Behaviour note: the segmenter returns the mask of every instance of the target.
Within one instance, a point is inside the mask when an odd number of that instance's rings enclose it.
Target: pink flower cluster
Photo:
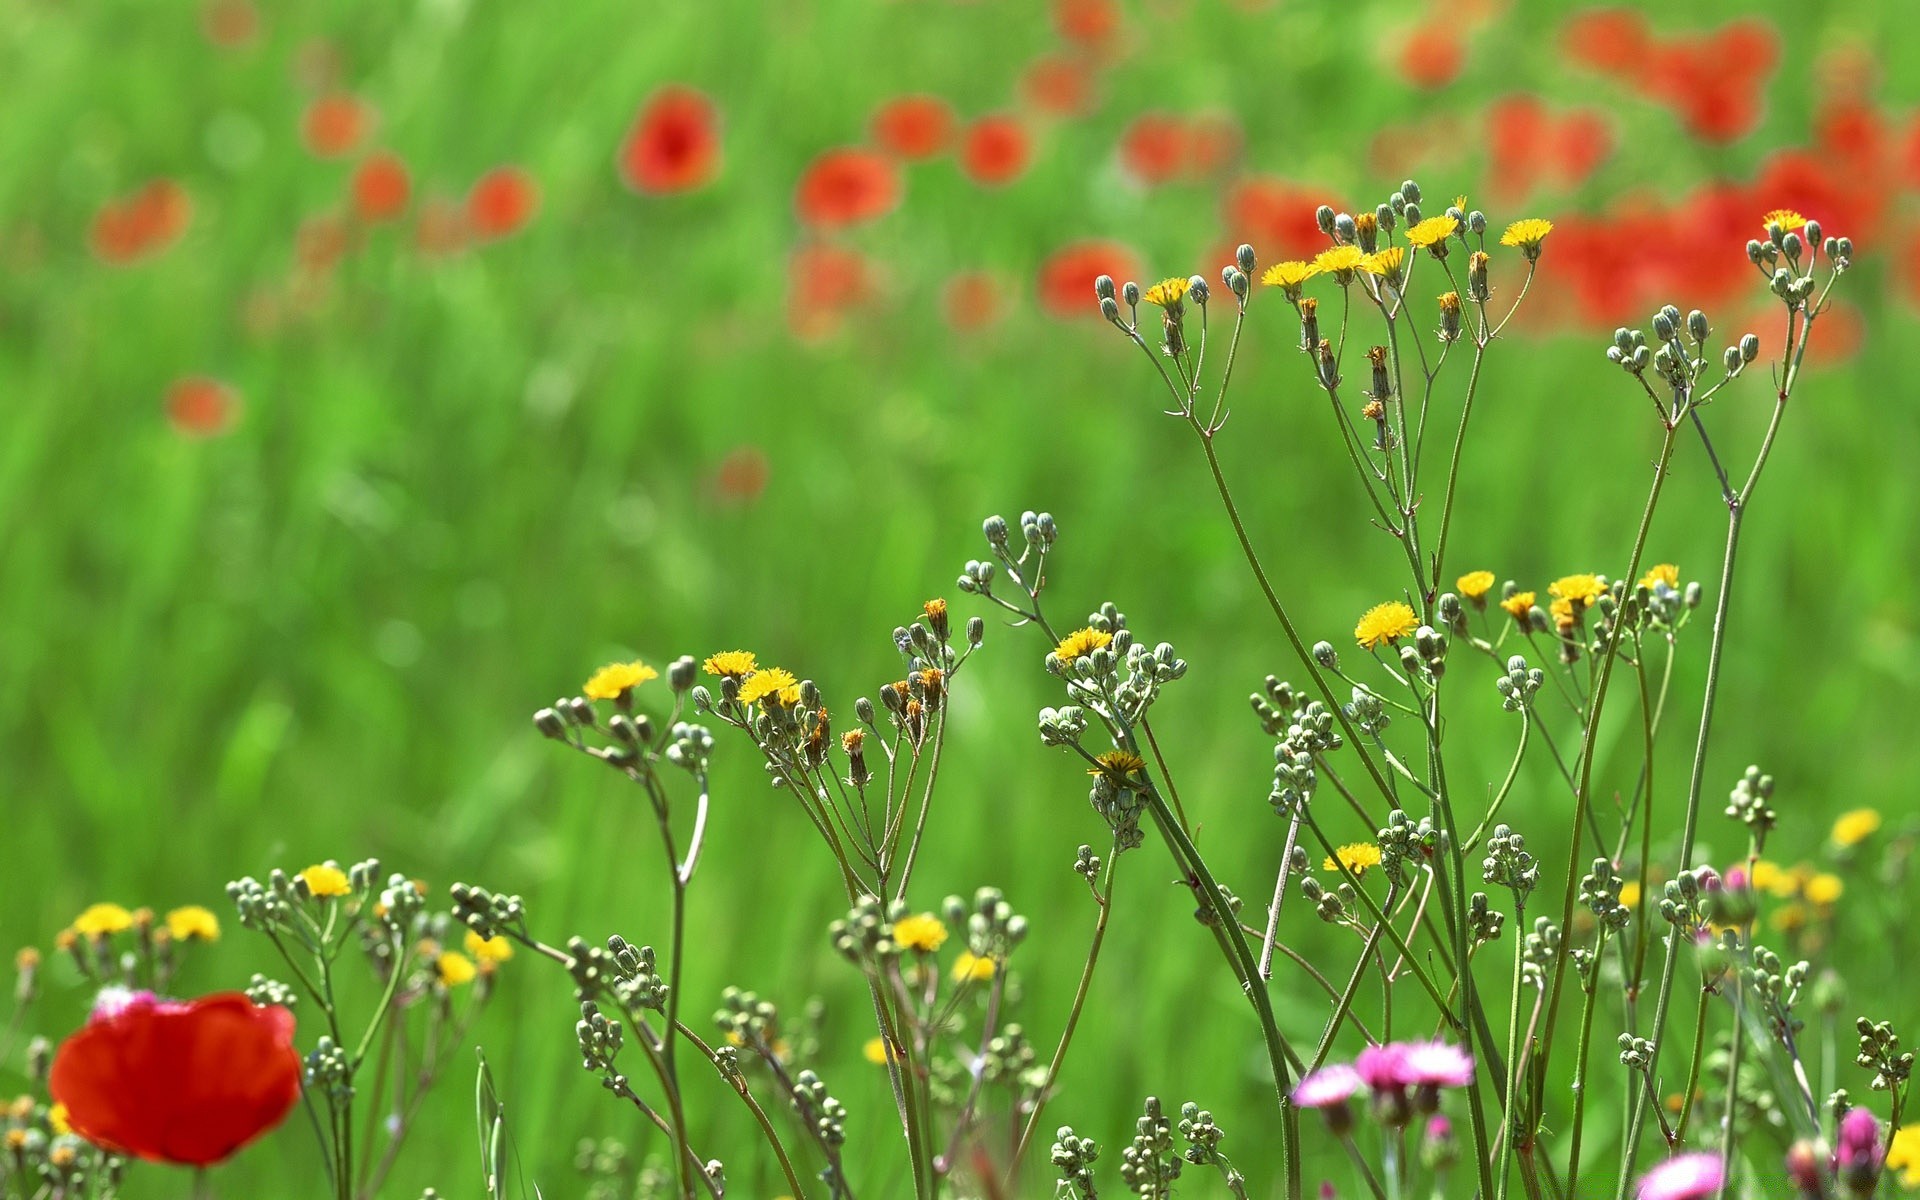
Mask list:
[[[1474,1062],[1470,1053],[1450,1043],[1435,1040],[1367,1046],[1351,1064],[1332,1064],[1307,1074],[1296,1087],[1291,1097],[1297,1106],[1323,1110],[1338,1131],[1348,1122],[1347,1101],[1364,1087],[1370,1092],[1383,1119],[1402,1126],[1410,1114],[1407,1091],[1413,1090],[1413,1107],[1429,1113],[1438,1108],[1438,1088],[1467,1086],[1473,1078]]]

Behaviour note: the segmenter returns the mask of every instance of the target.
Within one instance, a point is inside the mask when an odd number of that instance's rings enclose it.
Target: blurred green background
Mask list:
[[[543,935],[661,941],[665,891],[639,796],[534,734],[527,717],[606,660],[744,648],[817,680],[839,709],[901,673],[889,634],[934,594],[983,613],[951,587],[987,513],[1048,508],[1064,530],[1050,583],[1056,615],[1116,601],[1143,638],[1172,640],[1193,667],[1155,716],[1215,870],[1256,908],[1269,892],[1282,830],[1266,804],[1272,757],[1244,701],[1266,673],[1295,673],[1212,498],[1198,449],[1165,417],[1147,364],[1107,328],[1043,314],[1032,281],[1048,253],[1080,237],[1120,239],[1156,274],[1218,273],[1220,181],[1131,186],[1114,163],[1120,132],[1147,108],[1231,113],[1244,131],[1243,169],[1316,183],[1371,206],[1397,183],[1368,151],[1376,131],[1429,121],[1428,194],[1482,193],[1487,102],[1515,89],[1607,109],[1619,148],[1589,179],[1490,218],[1601,211],[1617,195],[1749,176],[1770,148],[1808,143],[1823,56],[1870,47],[1901,115],[1920,60],[1897,3],[1749,4],[1791,31],[1757,131],[1726,147],[1694,144],[1664,108],[1565,67],[1555,5],[1475,12],[1460,78],[1429,91],[1399,77],[1392,47],[1429,13],[1419,5],[1128,3],[1086,116],[1035,121],[1035,163],[1010,187],[982,190],[947,158],[913,167],[898,211],[838,238],[878,266],[879,292],[824,339],[789,331],[787,256],[804,239],[790,197],[811,157],[860,138],[878,103],[906,91],[945,95],[965,117],[1018,103],[1022,65],[1062,44],[1046,7],[1030,0],[517,5],[481,0],[264,7],[246,45],[216,48],[190,4],[13,2],[0,20],[0,730],[0,943],[45,945],[89,901],[216,907],[228,878],[369,855],[443,889],[457,878],[524,895]],[[1920,358],[1894,263],[1903,193],[1859,240],[1864,266],[1842,286],[1865,339],[1853,357],[1810,376],[1753,514],[1709,785],[1706,845],[1723,858],[1741,849],[1714,799],[1753,760],[1778,776],[1785,837],[1814,858],[1834,813],[1863,804],[1911,814],[1920,667],[1911,600],[1919,418],[1901,394]],[[1525,311],[1488,361],[1451,560],[1537,586],[1571,570],[1622,571],[1658,439],[1645,405],[1603,361],[1604,330],[1533,327]],[[1038,639],[989,615],[989,641],[962,681],[919,902],[996,883],[1035,928],[1017,960],[1023,1023],[1050,1049],[1094,919],[1073,851],[1102,837],[1077,766],[1037,744],[1032,713],[1055,702]],[[1050,1115],[1119,1150],[1144,1092],[1211,1106],[1255,1181],[1271,1176],[1270,1098],[1247,1011],[1152,841],[1130,868],[1088,1019]],[[687,1005],[697,1026],[725,983],[755,988],[797,1015],[811,996],[827,1002],[819,1068],[846,1102],[869,1197],[905,1186],[880,1071],[863,1062],[859,979],[830,953],[823,927],[844,909],[824,852],[742,743],[723,739],[711,842],[695,891]],[[1402,560],[1368,517],[1278,304],[1255,307],[1222,450],[1263,553],[1304,631],[1344,645],[1359,611],[1400,591]],[[316,72],[379,110],[367,142],[406,159],[420,205],[510,161],[539,181],[541,209],[521,233],[448,256],[419,253],[411,224],[376,228],[324,271],[297,261],[301,223],[340,209],[353,162],[316,159],[298,136]],[[577,1066],[567,981],[519,957],[476,1031],[504,1087],[529,1175],[565,1196],[577,1138],[642,1132]],[[723,116],[721,173],[691,194],[644,198],[622,187],[611,158],[639,103],[667,81],[704,89]],[[1914,941],[1859,874],[1821,958],[1851,962],[1864,1009],[1911,1023],[1920,1006],[1892,966]],[[1649,553],[1711,583],[1725,517],[1698,444],[1684,444]],[[87,248],[101,206],[163,175],[193,198],[185,236],[147,261],[113,266]],[[473,1190],[471,1095],[464,1067],[438,1097],[389,1194]],[[218,1175],[221,1194],[302,1193],[318,1162],[298,1121]],[[1457,717],[1455,780],[1498,781],[1513,735],[1490,686]],[[721,1089],[701,1084],[694,1109],[743,1197],[778,1192]],[[1567,804],[1546,760],[1529,761],[1512,813],[1558,878]],[[224,380],[241,400],[230,432],[188,438],[166,420],[167,386],[195,374]],[[981,268],[1002,283],[1003,316],[984,330],[955,332],[940,315],[945,280]],[[184,991],[236,986],[271,958],[231,920],[225,940],[191,962]],[[1731,458],[1745,459],[1769,408],[1765,380],[1749,380],[1712,412]],[[1663,778],[1678,785],[1705,653],[1698,635],[1681,661]],[[1317,1035],[1322,1001],[1283,973],[1274,990],[1284,1026]],[[87,998],[56,970],[44,1029],[75,1021]],[[761,454],[765,492],[730,496],[720,467]],[[1303,904],[1288,937],[1347,962]],[[1682,792],[1661,791],[1662,838],[1676,827]],[[148,1177],[130,1195],[178,1194],[184,1182]]]

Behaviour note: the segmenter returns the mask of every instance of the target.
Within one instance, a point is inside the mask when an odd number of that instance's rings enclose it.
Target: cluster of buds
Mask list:
[[[1506,888],[1512,893],[1516,908],[1524,909],[1526,899],[1539,882],[1539,867],[1531,853],[1526,850],[1524,837],[1503,824],[1496,826],[1488,841],[1483,866],[1483,881],[1492,886]]]
[[[1605,858],[1594,858],[1591,871],[1580,882],[1580,903],[1589,910],[1603,928],[1617,931],[1624,928],[1631,919],[1631,909],[1620,901],[1619,896],[1622,882],[1610,860]]]
[[[1062,1187],[1081,1200],[1092,1200],[1096,1196],[1094,1165],[1099,1156],[1098,1144],[1091,1139],[1078,1136],[1070,1126],[1062,1126],[1057,1131],[1050,1153],[1050,1160],[1059,1176]]]
[[[1745,824],[1751,832],[1757,851],[1764,848],[1765,840],[1777,822],[1777,815],[1770,803],[1775,781],[1771,775],[1763,774],[1758,766],[1750,765],[1730,794],[1726,815]]]
[[[1024,940],[1028,932],[1028,920],[1012,909],[998,888],[980,887],[970,903],[957,896],[948,896],[942,906],[948,925],[966,929],[967,950],[977,959],[992,959],[998,965],[1004,963],[1012,950]]]
[[[1899,1038],[1889,1022],[1874,1022],[1863,1016],[1856,1021],[1859,1045],[1855,1060],[1857,1066],[1875,1072],[1869,1086],[1874,1090],[1890,1090],[1904,1087],[1912,1072],[1915,1059],[1913,1053],[1902,1050]]]
[[[1545,676],[1541,669],[1530,667],[1524,656],[1514,655],[1507,660],[1505,673],[1495,678],[1495,686],[1502,698],[1502,707],[1505,711],[1514,712],[1530,709],[1535,695],[1544,684]]]
[[[1136,1134],[1123,1151],[1120,1172],[1122,1181],[1128,1190],[1142,1197],[1165,1197],[1171,1194],[1171,1185],[1180,1177],[1184,1160],[1174,1147],[1171,1123],[1157,1098],[1149,1095],[1144,1102],[1142,1116],[1136,1121]]]

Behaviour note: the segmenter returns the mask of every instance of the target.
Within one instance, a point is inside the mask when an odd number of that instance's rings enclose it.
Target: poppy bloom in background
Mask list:
[[[917,161],[933,157],[945,151],[953,138],[955,119],[951,106],[939,96],[920,94],[899,96],[882,104],[870,121],[869,131],[873,141],[882,149],[904,160]]]
[[[789,257],[788,315],[791,332],[805,340],[820,340],[837,332],[846,313],[870,301],[878,292],[877,273],[865,257],[852,249],[821,243],[799,246]]]
[[[424,201],[419,209],[415,224],[415,245],[424,254],[431,256],[445,256],[454,254],[465,248],[469,234],[465,212],[462,206],[444,197],[433,197]]]
[[[165,397],[165,409],[168,420],[177,432],[190,437],[209,437],[227,432],[237,415],[239,402],[236,392],[228,385],[207,377],[189,377],[177,381],[168,388]]]
[[[1224,231],[1235,246],[1243,242],[1252,244],[1262,260],[1309,259],[1328,246],[1327,237],[1319,230],[1315,216],[1316,208],[1324,203],[1339,209],[1341,204],[1320,189],[1273,177],[1251,177],[1236,183],[1223,202]]]
[[[1460,74],[1465,64],[1466,50],[1463,38],[1449,19],[1430,21],[1412,30],[1401,43],[1395,57],[1395,65],[1403,79],[1417,88],[1436,90],[1454,81]]]
[[[822,229],[840,228],[872,221],[892,211],[900,201],[903,189],[899,173],[891,159],[878,153],[855,147],[829,149],[817,157],[802,175],[796,190],[796,208],[803,223]]]
[[[1773,26],[1758,18],[1736,18],[1711,33],[1669,39],[1656,46],[1640,81],[1649,93],[1673,109],[1690,135],[1711,143],[1730,143],[1754,131],[1763,113],[1764,85],[1780,58],[1780,38]]]
[[[302,116],[301,135],[308,150],[317,157],[328,159],[343,157],[355,151],[370,133],[375,121],[375,113],[371,106],[348,93],[335,92],[318,97],[308,105]]]
[[[411,179],[405,163],[396,155],[389,152],[379,152],[370,156],[357,167],[351,181],[351,192],[354,212],[362,222],[375,223],[395,219],[404,212],[411,195]]]
[[[1097,83],[1093,69],[1083,57],[1064,54],[1047,54],[1035,59],[1021,76],[1020,90],[1024,101],[1034,110],[1048,116],[1067,118],[1087,115],[1098,106]]]
[[[1123,132],[1119,145],[1119,155],[1122,169],[1131,179],[1144,186],[1153,186],[1169,182],[1182,174],[1189,162],[1190,140],[1187,124],[1180,116],[1166,112],[1150,111],[1137,116]]]
[[[1000,318],[1002,307],[1001,287],[991,273],[976,270],[958,273],[946,282],[941,291],[941,307],[943,315],[950,328],[961,333],[977,332],[994,324]]]
[[[249,0],[210,0],[202,6],[202,29],[210,43],[222,49],[236,49],[251,43],[257,35],[259,27],[258,13]]]
[[[1633,78],[1645,65],[1656,41],[1648,18],[1639,10],[1623,7],[1601,7],[1575,13],[1561,26],[1561,51],[1571,61],[1619,78]]]
[[[1032,151],[1031,137],[1017,118],[1002,113],[980,117],[966,130],[961,153],[963,170],[979,185],[994,187],[1007,185],[1020,176],[1030,163]]]
[[[466,199],[465,211],[467,228],[477,238],[487,240],[503,238],[517,232],[532,220],[539,208],[540,195],[538,186],[529,173],[517,166],[508,165],[495,168],[482,175],[471,188]]]
[[[730,503],[749,504],[758,499],[763,493],[769,481],[770,469],[766,454],[756,446],[746,443],[729,450],[720,461],[714,471],[713,484],[720,499]]]
[[[296,232],[295,241],[296,260],[303,269],[313,273],[323,273],[329,270],[343,258],[351,247],[352,235],[345,221],[331,214],[318,214],[303,221]]]
[[[693,88],[671,84],[657,91],[642,107],[620,148],[616,166],[625,185],[644,194],[667,194],[697,189],[710,181],[717,174],[720,158],[719,121],[717,109],[709,97]]]
[[[299,1100],[302,1064],[293,1042],[293,1013],[280,1006],[257,1007],[241,993],[220,993],[189,1002],[164,1001],[147,992],[102,999],[89,1023],[60,1046],[51,1070],[48,1089],[76,1132],[97,1145],[152,1161],[199,1166],[220,1162],[276,1126]]]
[[[1138,255],[1129,247],[1111,240],[1085,240],[1072,243],[1057,250],[1042,263],[1037,280],[1037,292],[1041,307],[1050,315],[1064,319],[1098,318],[1099,312],[1094,293],[1094,281],[1103,274],[1113,277],[1118,284],[1141,275]]]
[[[1090,50],[1098,50],[1108,47],[1115,39],[1120,29],[1120,12],[1114,0],[1054,0],[1052,13],[1055,30],[1063,40]]]
[[[1235,118],[1226,113],[1204,113],[1190,119],[1187,130],[1187,152],[1189,169],[1194,175],[1203,177],[1212,175],[1231,166],[1239,156],[1243,142],[1242,132]]]
[[[158,178],[129,195],[104,205],[90,226],[89,241],[94,253],[109,264],[122,265],[156,254],[170,246],[182,236],[191,222],[192,203],[185,189],[172,180]]]

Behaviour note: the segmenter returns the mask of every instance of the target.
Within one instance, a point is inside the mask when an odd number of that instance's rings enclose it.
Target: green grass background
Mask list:
[[[1265,803],[1272,759],[1244,703],[1265,673],[1295,674],[1212,499],[1196,448],[1163,416],[1145,363],[1109,331],[1039,316],[1026,283],[1047,251],[1079,235],[1119,236],[1165,273],[1214,272],[1217,197],[1197,185],[1130,191],[1111,165],[1117,131],[1145,107],[1227,107],[1246,127],[1249,166],[1376,197],[1398,181],[1368,177],[1364,144],[1381,125],[1480,106],[1517,87],[1616,110],[1623,147],[1568,209],[1642,185],[1675,192],[1805,137],[1813,57],[1849,37],[1879,52],[1892,103],[1908,104],[1919,53],[1894,4],[1752,5],[1792,31],[1761,132],[1722,152],[1691,147],[1665,112],[1562,70],[1551,47],[1558,6],[1517,5],[1477,38],[1465,77],[1435,97],[1412,92],[1382,66],[1378,45],[1411,5],[1127,5],[1134,52],[1106,75],[1098,113],[1044,133],[1036,166],[1011,188],[982,193],[946,161],[914,169],[902,209],[851,239],[889,271],[889,299],[825,345],[796,344],[782,315],[793,180],[819,148],[856,139],[879,99],[935,90],[971,114],[1007,104],[1021,63],[1054,43],[1041,5],[1006,1],[516,5],[487,0],[270,7],[261,44],[234,56],[211,50],[187,4],[18,2],[0,16],[0,683],[0,944],[46,943],[88,901],[222,906],[221,885],[237,875],[370,855],[442,888],[458,878],[524,894],[541,933],[661,940],[664,890],[638,796],[533,734],[526,718],[606,659],[748,647],[819,681],[837,708],[899,674],[888,633],[931,595],[950,594],[987,513],[1049,508],[1065,531],[1050,585],[1056,614],[1115,600],[1144,638],[1172,640],[1193,667],[1155,715],[1217,871],[1256,907],[1267,893],[1282,831]],[[1709,786],[1708,844],[1724,858],[1741,848],[1711,802],[1750,760],[1777,774],[1785,837],[1813,852],[1834,812],[1862,804],[1911,813],[1919,663],[1911,601],[1919,421],[1903,386],[1920,364],[1908,311],[1887,299],[1886,230],[1854,230],[1867,262],[1844,288],[1868,322],[1864,354],[1809,378],[1753,515]],[[1622,571],[1658,439],[1645,407],[1603,362],[1599,338],[1517,334],[1490,359],[1453,557],[1533,584],[1572,570]],[[1055,701],[1035,637],[995,622],[956,706],[921,902],[994,882],[1035,926],[1019,956],[1024,1022],[1046,1048],[1064,1015],[1092,919],[1073,848],[1098,836],[1077,768],[1037,744],[1033,711]],[[1054,1116],[1119,1152],[1143,1092],[1212,1106],[1249,1174],[1270,1178],[1274,1138],[1252,1023],[1155,844],[1131,861],[1109,950]],[[828,1001],[821,1071],[855,1109],[851,1133],[873,1197],[905,1187],[879,1073],[862,1062],[858,979],[830,953],[823,926],[843,909],[824,853],[740,743],[723,742],[711,844],[696,889],[687,1007],[698,1017],[728,982],[756,988],[795,1012],[813,995]],[[286,279],[298,220],[338,202],[347,172],[300,149],[290,58],[311,37],[329,40],[423,191],[455,193],[497,161],[524,162],[545,188],[544,209],[523,235],[449,261],[425,262],[392,230],[347,261],[312,317],[259,337],[241,319],[248,294]],[[1254,319],[1222,448],[1260,546],[1303,628],[1341,644],[1361,608],[1399,592],[1397,550],[1374,531],[1275,305]],[[529,1173],[563,1196],[577,1137],[641,1132],[575,1063],[569,987],[519,958],[477,1032],[506,1091]],[[669,79],[710,90],[726,115],[724,174],[698,195],[642,200],[621,189],[609,161],[638,101]],[[197,202],[188,237],[154,263],[114,270],[87,254],[85,225],[102,200],[161,173],[181,179]],[[1920,1008],[1897,971],[1914,938],[1858,875],[1829,956],[1848,965],[1860,1010],[1912,1023]],[[1724,519],[1698,445],[1684,445],[1650,553],[1711,581]],[[440,1094],[390,1194],[476,1187],[465,1071]],[[202,371],[233,381],[247,405],[231,436],[189,443],[167,429],[158,398],[170,379]],[[317,1194],[317,1158],[298,1123],[220,1174],[221,1194]],[[955,337],[938,319],[938,283],[983,266],[1018,285],[1011,318],[983,336]],[[1544,762],[1529,762],[1512,812],[1548,864],[1562,862],[1567,806]],[[735,1195],[773,1195],[735,1108],[703,1084],[701,1144],[736,1162]],[[1490,686],[1458,723],[1459,779],[1496,779],[1512,746]],[[771,487],[756,506],[717,505],[708,481],[719,458],[745,441],[771,456]],[[182,987],[231,987],[270,960],[233,924]],[[1726,444],[1751,447],[1768,408],[1762,381],[1715,407]],[[1691,699],[1676,709],[1659,802],[1663,837],[1676,827]],[[1422,180],[1434,196],[1477,189],[1484,155],[1471,138]],[[1320,1001],[1281,974],[1275,1000],[1290,1031],[1317,1034]],[[1697,696],[1705,637],[1689,637],[1677,695]],[[1345,963],[1303,905],[1290,933]],[[47,1027],[73,1020],[84,997],[57,981]],[[179,1195],[186,1181],[148,1176],[129,1195]]]

